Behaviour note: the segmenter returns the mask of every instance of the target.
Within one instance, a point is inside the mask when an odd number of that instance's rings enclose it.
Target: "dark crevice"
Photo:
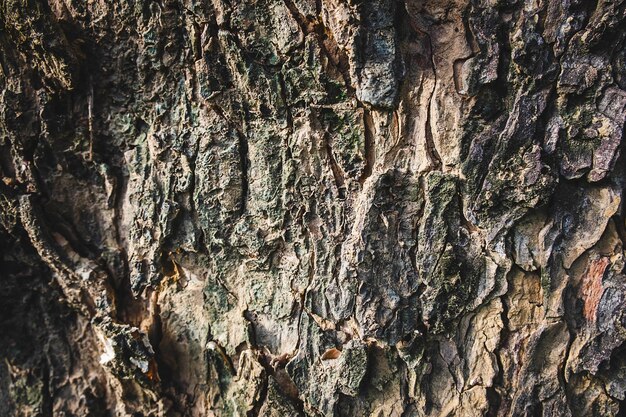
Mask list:
[[[370,110],[364,107],[363,112],[364,133],[365,163],[362,174],[359,180],[360,184],[364,184],[365,180],[370,177],[373,171],[376,156],[375,139],[375,128],[373,118]]]
[[[252,410],[249,410],[246,414],[247,417],[258,417],[261,409],[264,403],[266,402],[268,393],[268,380],[270,376],[266,373],[262,379],[261,383],[261,387],[258,401],[255,401]]]
[[[246,137],[242,134],[238,132],[237,136],[239,141],[238,146],[239,155],[240,159],[241,171],[241,203],[239,216],[243,216],[246,211],[249,191],[249,166],[250,164],[249,159],[248,142]]]
[[[41,367],[43,387],[42,388],[42,404],[43,412],[45,417],[54,417],[54,408],[53,410],[54,402],[54,394],[51,390],[51,380],[50,370],[51,364],[47,361],[48,363],[42,365]]]
[[[499,343],[494,350],[498,371],[492,382],[492,386],[486,388],[486,393],[489,404],[489,408],[486,415],[489,417],[495,417],[502,414],[504,405],[508,408],[503,411],[507,411],[511,404],[505,403],[505,397],[506,393],[505,388],[504,366],[502,360],[502,351],[507,344],[511,334],[509,318],[509,306],[506,299],[508,292],[500,298],[502,307],[502,311],[500,315],[502,326]],[[507,274],[508,287],[512,288],[509,278],[510,274]]]
[[[345,197],[345,182],[344,175],[342,171],[335,158],[330,142],[329,133],[324,134],[325,147],[327,155],[333,175],[335,182],[340,198]]]
[[[434,142],[433,133],[433,128],[431,122],[431,113],[433,97],[434,97],[435,87],[433,85],[433,90],[429,99],[426,122],[425,130],[426,146],[426,150],[429,156],[430,161],[434,164],[432,170],[438,171],[442,169],[442,160],[437,150],[436,146]],[[435,78],[435,84],[436,86],[436,76]]]
[[[285,111],[286,120],[289,132],[289,134],[293,134],[293,117],[291,109],[291,105],[287,98],[287,89],[283,74],[281,72],[277,72],[277,78],[279,83],[280,89],[279,93],[281,98],[282,104],[284,105]]]

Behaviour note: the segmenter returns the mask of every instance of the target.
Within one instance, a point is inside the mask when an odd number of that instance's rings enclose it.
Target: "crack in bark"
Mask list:
[[[328,132],[324,132],[324,137],[325,147],[330,166],[335,182],[340,197],[345,197],[345,176],[341,168],[338,164],[333,153]]]
[[[363,118],[365,142],[365,166],[359,181],[362,186],[368,178],[372,175],[376,159],[375,136],[375,128],[373,118],[370,110],[363,106]]]
[[[238,146],[239,155],[241,167],[241,202],[241,206],[239,216],[240,217],[244,215],[246,211],[249,191],[249,157],[248,142],[245,136],[241,132],[237,131],[237,136],[239,141]]]
[[[431,122],[431,114],[433,111],[433,100],[434,98],[438,80],[436,66],[434,58],[434,50],[431,36],[428,32],[424,32],[428,40],[430,52],[430,55],[434,79],[433,87],[428,102],[428,106],[425,130],[426,146],[427,153],[433,165],[432,170],[438,171],[442,170],[442,161],[434,142],[433,129]]]
[[[506,293],[499,297],[502,308],[500,315],[502,323],[502,328],[500,332],[500,337],[498,345],[494,348],[494,355],[496,359],[496,363],[498,368],[498,372],[495,376],[491,387],[487,387],[487,398],[492,398],[489,402],[489,408],[487,412],[487,417],[494,417],[498,415],[503,402],[502,394],[499,389],[504,385],[504,367],[501,356],[502,354],[501,350],[507,343],[511,333],[509,320],[508,316],[509,312],[509,307],[506,301],[506,297],[508,294],[508,290],[512,287],[511,283],[508,283],[508,289]],[[507,274],[507,282],[508,282],[508,278],[509,274]]]

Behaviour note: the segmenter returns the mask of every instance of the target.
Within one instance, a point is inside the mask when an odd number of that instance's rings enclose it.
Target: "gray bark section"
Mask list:
[[[626,2],[567,0],[354,0],[166,0],[152,1],[4,0],[0,5],[0,278],[0,414],[14,416],[366,416],[613,416],[626,411],[626,282],[623,243],[626,236],[622,199],[626,173],[620,153],[626,114]]]

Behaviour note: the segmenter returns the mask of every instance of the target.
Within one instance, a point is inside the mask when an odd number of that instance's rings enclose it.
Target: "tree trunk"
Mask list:
[[[626,279],[624,267],[626,163],[620,156],[626,113],[626,2],[622,0],[88,0],[3,0],[0,4],[0,278],[0,415],[9,416],[604,416],[626,414]]]

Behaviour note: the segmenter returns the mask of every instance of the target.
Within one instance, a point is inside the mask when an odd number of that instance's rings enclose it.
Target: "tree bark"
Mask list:
[[[624,265],[626,167],[620,153],[626,115],[626,2],[617,0],[3,0],[0,4],[0,336],[0,415],[15,416],[605,416],[626,414],[626,280]]]

